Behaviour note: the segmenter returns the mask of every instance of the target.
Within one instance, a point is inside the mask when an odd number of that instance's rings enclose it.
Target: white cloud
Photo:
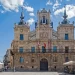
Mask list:
[[[66,12],[68,16],[68,19],[75,17],[75,6],[73,5],[66,5]],[[54,12],[54,15],[59,15],[59,14],[64,12],[64,7],[60,9],[59,9]]]
[[[25,9],[29,12],[33,12],[34,10],[35,9],[29,6],[24,6]]]
[[[30,16],[35,16],[34,13],[29,13]]]
[[[12,10],[18,12],[19,10],[18,11],[19,7],[19,6],[23,6],[24,0],[0,0],[0,2],[3,7],[6,11],[8,11]]]
[[[3,13],[5,13],[7,11],[1,10],[0,12]]]
[[[52,2],[49,0],[48,1],[46,4],[47,5],[52,5]]]
[[[32,18],[30,18],[27,22],[30,24],[28,25],[32,25],[34,23],[34,19]]]
[[[59,15],[59,14],[64,12],[64,7],[61,9],[59,9],[54,12],[54,15]]]
[[[5,9],[4,10],[8,11],[12,11],[10,10],[18,12],[19,11],[19,7],[22,6],[27,10],[25,11],[32,12],[35,10],[33,8],[27,5],[28,6],[25,6],[23,5],[25,0],[0,0],[1,5],[0,6],[1,6]],[[26,2],[26,4],[27,4],[27,3]]]
[[[59,6],[60,5],[62,5],[57,1],[59,0],[56,0],[55,4],[53,6],[53,11],[57,9]]]

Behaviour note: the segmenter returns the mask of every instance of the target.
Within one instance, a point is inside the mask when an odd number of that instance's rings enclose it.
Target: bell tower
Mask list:
[[[50,25],[50,9],[48,12],[44,7],[42,10],[37,12],[38,20],[39,25]]]
[[[38,21],[37,22],[36,34],[36,38],[39,39],[46,39],[44,40],[48,39],[47,40],[52,38],[52,30],[50,16],[50,9],[48,12],[44,7],[42,10],[37,12]]]

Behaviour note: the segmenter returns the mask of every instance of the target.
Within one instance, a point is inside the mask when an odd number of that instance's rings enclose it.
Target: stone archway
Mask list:
[[[48,71],[48,63],[47,59],[43,58],[42,60],[41,58],[40,65],[40,71]]]

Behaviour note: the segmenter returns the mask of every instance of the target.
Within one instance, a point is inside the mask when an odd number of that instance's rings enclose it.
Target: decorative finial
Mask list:
[[[20,8],[22,8],[22,12],[21,13],[19,25],[21,25],[26,24],[24,22],[24,18],[23,7]]]
[[[68,15],[66,13],[66,6],[64,6],[64,17],[63,15],[64,20],[63,20],[62,24],[68,24],[69,22],[67,20]]]
[[[66,10],[66,6],[64,6],[64,14],[63,18],[66,19],[67,19],[68,15],[67,17]]]
[[[59,23],[60,25],[60,22]]]

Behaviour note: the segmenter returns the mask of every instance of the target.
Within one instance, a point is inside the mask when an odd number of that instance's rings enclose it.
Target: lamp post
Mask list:
[[[14,54],[11,49],[11,54],[13,57],[13,71],[15,72],[14,60]]]
[[[13,67],[15,73],[15,71],[14,60],[14,53],[13,55]]]

